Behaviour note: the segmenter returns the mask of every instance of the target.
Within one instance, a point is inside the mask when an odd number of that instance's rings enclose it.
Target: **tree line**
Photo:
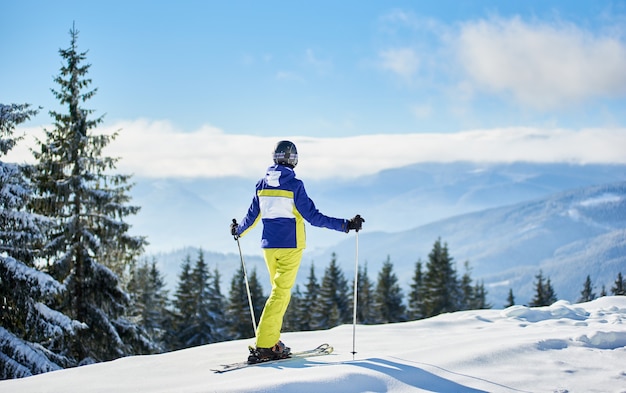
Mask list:
[[[162,352],[223,341],[255,337],[247,295],[243,267],[232,277],[227,295],[223,295],[220,285],[221,276],[217,268],[211,271],[200,249],[194,264],[188,254],[183,261],[175,292],[170,301],[156,261],[144,261],[131,270],[131,310],[138,325],[145,329]],[[464,262],[464,274],[459,276],[446,244],[437,238],[425,264],[420,260],[416,263],[409,290],[405,295],[389,257],[383,264],[374,281],[370,278],[366,265],[359,268],[357,280],[357,324],[383,324],[409,321],[432,317],[442,313],[466,310],[487,309],[493,307],[486,300],[487,293],[482,282],[472,280],[469,262]],[[290,304],[284,318],[283,331],[307,331],[328,329],[339,325],[353,323],[354,279],[347,279],[336,256],[333,253],[321,279],[317,277],[314,263],[308,268],[304,285],[294,287]],[[535,277],[535,294],[528,304],[534,307],[551,305],[558,300],[550,279],[540,271]],[[247,278],[257,324],[266,299],[255,269]],[[596,299],[590,277],[586,278],[579,303]],[[620,272],[611,290],[612,295],[625,295],[626,282]],[[515,300],[510,290],[507,307],[515,305]],[[608,295],[603,287],[600,296]]]
[[[626,281],[620,271],[608,293],[605,285],[603,284],[599,295],[594,292],[590,274],[585,280],[577,302],[580,303],[592,301],[600,297],[606,296],[610,294],[614,296],[626,296]],[[558,298],[549,277],[544,277],[542,270],[536,275],[534,284],[535,292],[533,297],[530,301],[528,305],[532,307],[548,306],[556,302]],[[510,289],[508,295],[505,307],[509,307],[515,305],[515,298],[512,289]]]
[[[217,268],[210,271],[203,252],[199,251],[194,263],[188,254],[182,263],[175,292],[170,300],[156,262],[141,262],[131,268],[129,283],[131,319],[146,332],[161,352],[222,341],[255,337],[247,294],[243,267],[232,277],[227,295],[223,294],[220,285],[221,276]],[[437,239],[425,265],[418,260],[411,288],[406,298],[393,269],[393,264],[388,256],[374,282],[369,276],[366,266],[359,268],[357,281],[357,322],[361,324],[380,324],[408,321],[432,316],[445,312],[492,307],[486,301],[486,291],[482,283],[473,283],[468,266],[462,277],[458,276],[446,245]],[[296,285],[283,324],[283,331],[306,331],[326,329],[353,322],[354,280],[347,279],[334,253],[320,280],[317,276],[314,264],[309,267],[305,286]],[[257,324],[267,298],[254,269],[247,279]]]

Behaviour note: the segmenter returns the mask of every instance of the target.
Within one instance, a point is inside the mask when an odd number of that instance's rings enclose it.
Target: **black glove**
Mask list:
[[[239,238],[239,234],[237,232],[238,228],[238,224],[236,221],[236,219],[233,219],[231,224],[230,225],[231,236],[232,234],[235,240],[236,240]]]
[[[349,220],[348,221],[347,230],[348,228],[347,232],[349,232],[349,230],[355,230],[357,233],[362,227],[362,223],[366,221],[358,214],[355,217]]]

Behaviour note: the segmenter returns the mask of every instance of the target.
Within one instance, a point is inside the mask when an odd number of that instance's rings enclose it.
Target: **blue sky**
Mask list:
[[[188,176],[246,174],[264,161],[276,138],[293,138],[317,163],[304,170],[311,174],[332,169],[323,163],[342,154],[350,168],[382,168],[435,158],[485,160],[520,159],[586,162],[619,161],[626,146],[626,1],[263,1],[4,1],[0,18],[3,54],[0,64],[2,103],[30,103],[44,110],[26,126],[32,129],[51,123],[47,111],[60,109],[50,90],[61,65],[58,49],[69,47],[69,32],[73,22],[80,32],[78,44],[92,66],[89,75],[99,93],[85,105],[105,117],[104,127],[123,130],[113,151],[127,161],[124,168],[143,175]],[[229,157],[219,155],[223,153],[251,155],[250,165],[224,172]],[[538,154],[537,138],[544,140],[545,155]],[[193,173],[166,169],[200,167]],[[149,156],[135,155],[141,143]],[[173,145],[184,151],[184,156],[174,154]],[[389,153],[376,155],[373,151],[381,148]],[[140,166],[152,161],[151,169]]]

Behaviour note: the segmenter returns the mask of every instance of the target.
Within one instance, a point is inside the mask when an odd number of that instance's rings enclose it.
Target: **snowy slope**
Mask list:
[[[502,310],[468,311],[442,315],[422,321],[376,326],[357,326],[356,357],[352,355],[352,326],[346,325],[327,331],[284,334],[283,340],[295,349],[311,348],[325,341],[335,345],[335,353],[327,356],[254,367],[223,374],[214,374],[209,370],[223,363],[238,361],[245,357],[246,347],[252,340],[219,343],[160,355],[130,357],[111,362],[53,372],[24,379],[0,382],[0,392],[40,393],[51,392],[77,393],[104,392],[128,393],[149,392],[279,392],[283,393],[332,392],[605,392],[626,393],[626,297],[604,297],[585,304],[571,304],[561,301],[549,307],[531,308],[516,306]]]

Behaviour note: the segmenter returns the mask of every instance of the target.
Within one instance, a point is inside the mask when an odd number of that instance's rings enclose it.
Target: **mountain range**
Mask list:
[[[586,276],[590,275],[598,293],[603,284],[609,289],[619,271],[626,274],[626,165],[537,164],[533,163],[491,164],[461,162],[448,164],[436,163],[416,164],[354,179],[332,179],[305,181],[308,193],[322,212],[328,215],[347,218],[359,212],[366,220],[363,231],[359,233],[359,264],[367,264],[369,275],[374,281],[381,265],[389,257],[402,286],[407,290],[417,261],[425,263],[435,241],[439,239],[448,245],[449,252],[456,262],[459,275],[465,273],[464,261],[469,262],[472,278],[483,281],[488,290],[488,299],[496,308],[503,305],[511,288],[519,304],[528,303],[532,297],[534,277],[541,270],[550,279],[560,299],[577,301]],[[255,179],[224,178],[220,179],[135,179],[133,203],[143,208],[131,221],[133,232],[149,237],[148,256],[158,261],[170,286],[175,283],[180,263],[187,254],[194,260],[197,249],[203,249],[207,261],[218,267],[227,281],[241,264],[236,244],[227,231],[232,218],[240,219],[245,213],[254,191]],[[310,264],[314,262],[319,278],[334,252],[349,279],[354,271],[356,245],[354,232],[348,235],[307,226],[308,245],[298,282],[304,282]],[[259,246],[260,229],[256,229],[240,241],[247,266],[257,272],[263,284],[267,281]]]
[[[468,261],[473,279],[483,281],[488,291],[488,300],[496,307],[504,305],[509,289],[512,289],[518,304],[528,304],[534,294],[535,276],[541,271],[544,278],[550,278],[559,299],[577,301],[588,274],[595,286],[596,294],[600,293],[603,284],[608,292],[619,272],[626,274],[626,182],[619,182],[558,193],[548,197],[497,208],[461,215],[438,221],[409,230],[392,233],[363,231],[359,236],[359,258],[367,264],[370,275],[379,271],[382,264],[389,257],[404,288],[409,288],[417,260],[421,260],[424,266],[435,241],[440,238],[448,247],[449,253],[456,262],[458,275],[465,273],[464,261]],[[350,267],[350,257],[357,254],[355,240],[347,239],[328,249],[311,253],[307,258],[317,261],[328,261],[334,252],[343,262],[342,266]]]

